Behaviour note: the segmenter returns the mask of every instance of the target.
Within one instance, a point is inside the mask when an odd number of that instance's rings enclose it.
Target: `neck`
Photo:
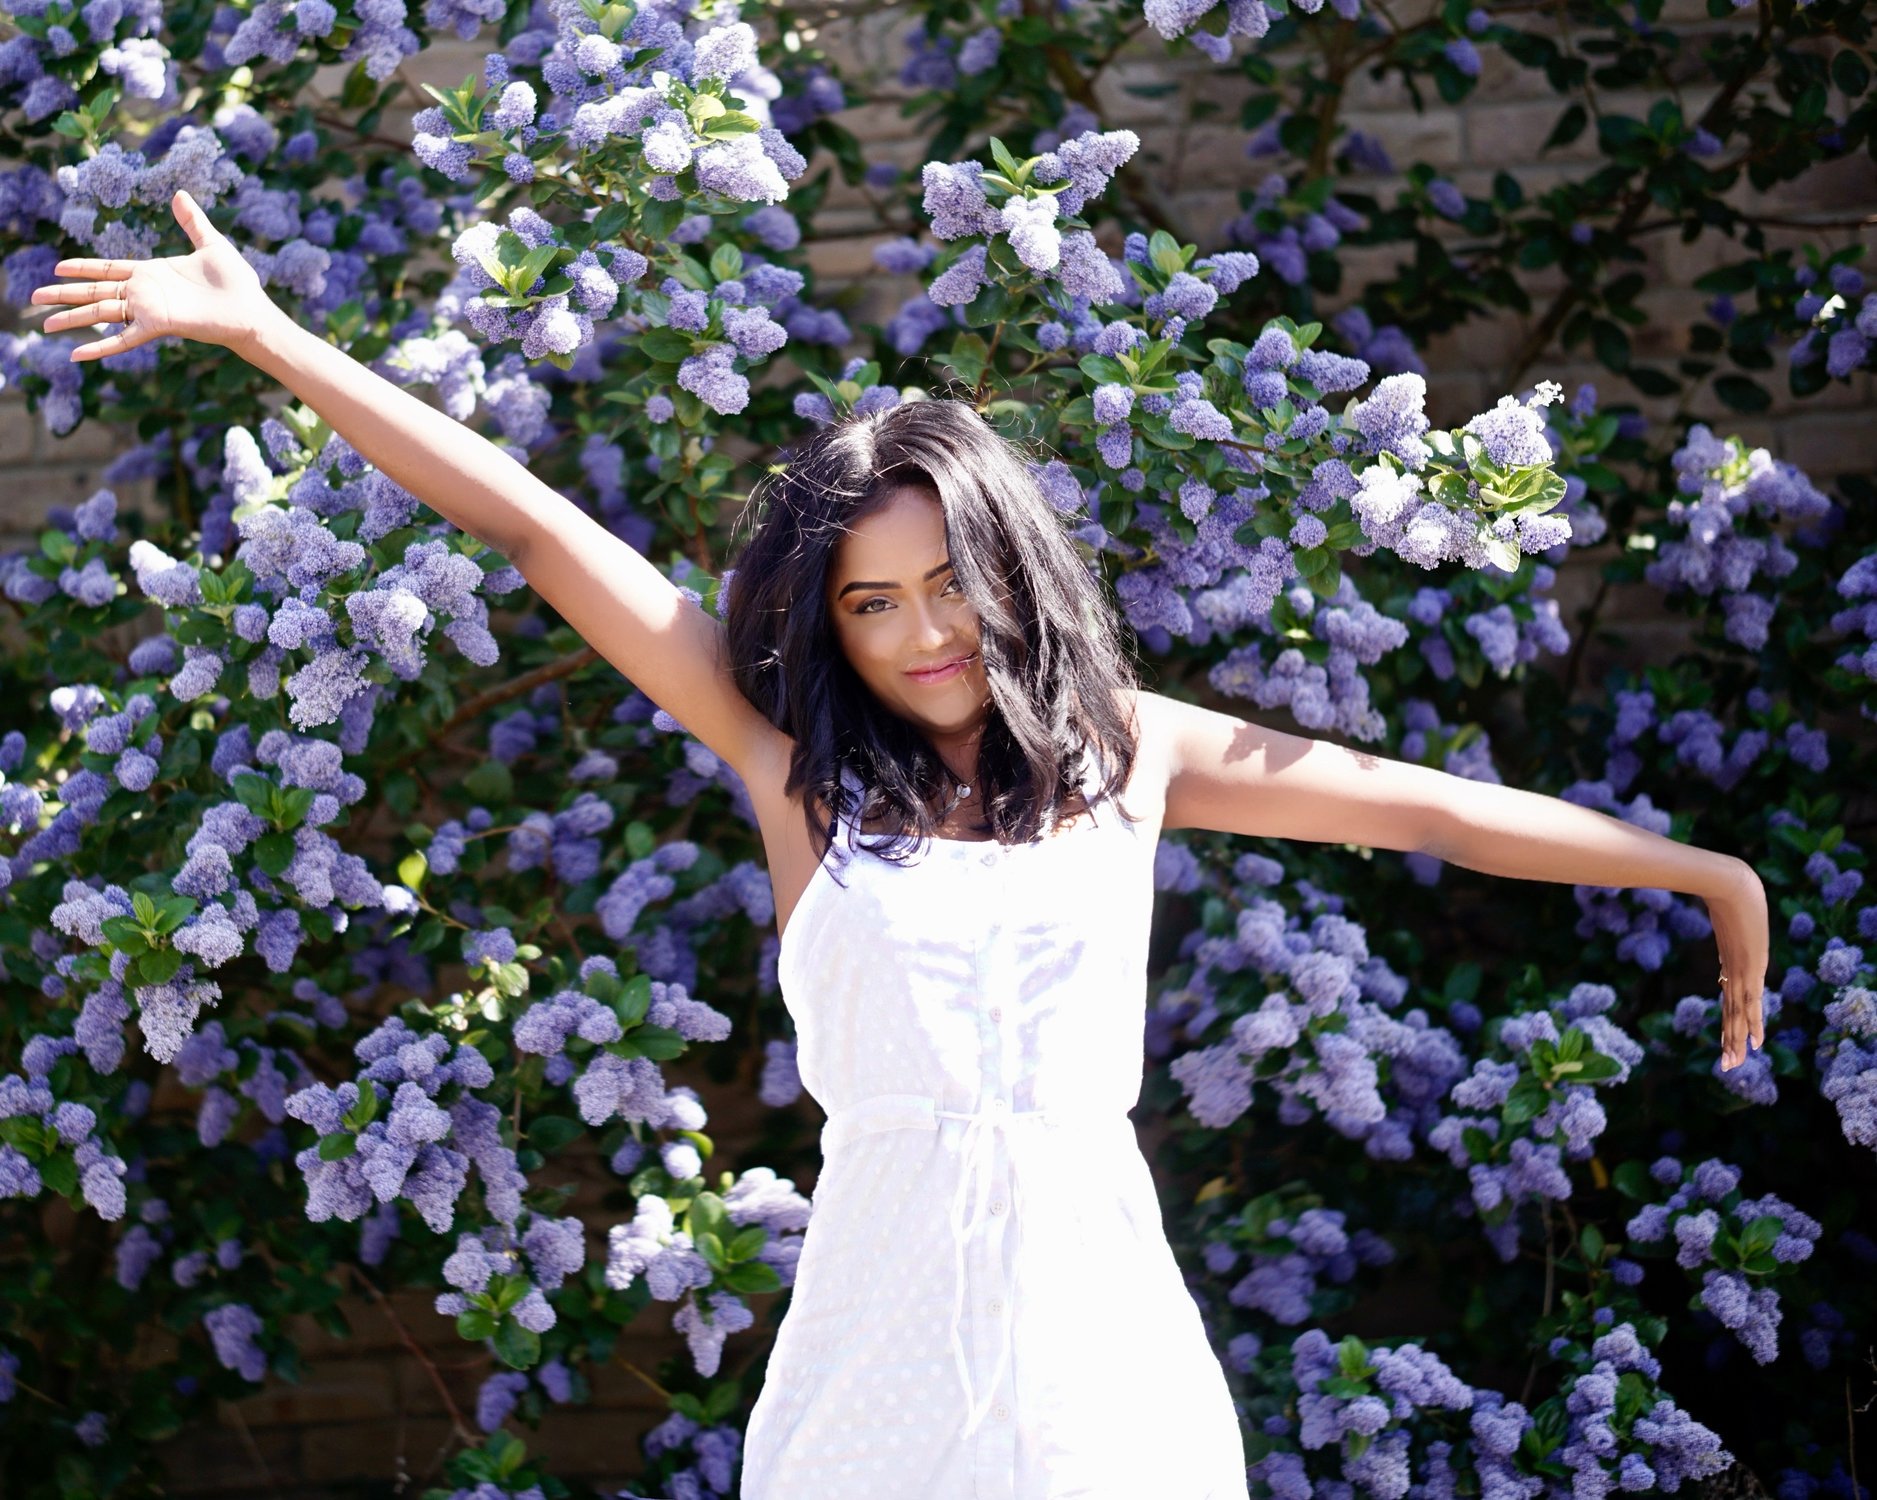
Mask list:
[[[928,732],[926,738],[934,750],[956,779],[966,784],[975,782],[984,726],[981,720],[966,728],[948,733]]]

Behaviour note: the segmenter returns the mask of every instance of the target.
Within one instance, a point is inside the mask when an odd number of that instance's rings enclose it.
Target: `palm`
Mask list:
[[[64,259],[54,267],[55,274],[75,280],[35,288],[31,302],[65,304],[42,325],[46,333],[101,324],[122,324],[122,330],[73,351],[74,360],[124,352],[165,334],[230,347],[252,333],[271,304],[256,272],[185,192],[177,192],[171,207],[196,248],[188,255],[145,260]]]
[[[227,343],[247,326],[249,299],[264,293],[257,273],[225,238],[218,243],[185,256],[169,257],[142,263],[132,277],[128,298],[133,321],[153,337],[169,334],[220,344]]]

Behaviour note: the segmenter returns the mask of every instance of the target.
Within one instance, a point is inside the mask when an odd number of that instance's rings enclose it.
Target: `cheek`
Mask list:
[[[877,620],[863,620],[849,615],[836,621],[836,642],[849,664],[863,680],[877,679],[882,669],[882,662],[890,657],[888,633]]]

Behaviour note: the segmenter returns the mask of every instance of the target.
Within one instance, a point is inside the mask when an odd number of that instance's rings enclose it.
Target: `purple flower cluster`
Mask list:
[[[1256,255],[1286,286],[1301,286],[1310,278],[1309,256],[1334,251],[1345,234],[1366,228],[1369,222],[1360,212],[1333,194],[1319,200],[1315,191],[1292,193],[1290,178],[1282,171],[1270,171],[1256,184],[1243,211],[1225,224],[1226,241]],[[1282,143],[1275,139],[1278,120],[1274,119],[1248,145],[1247,154],[1255,157]]]
[[[73,1038],[39,1035],[29,1038],[21,1050],[22,1073],[0,1075],[0,1121],[12,1121],[0,1146],[0,1198],[34,1198],[47,1187],[70,1198],[79,1197],[104,1220],[116,1220],[124,1216],[127,1204],[124,1179],[129,1169],[124,1160],[107,1150],[95,1111],[83,1103],[56,1100],[48,1076],[59,1058],[78,1050]]]
[[[484,1206],[497,1220],[511,1225],[520,1214],[523,1180],[513,1151],[501,1141],[501,1112],[473,1095],[494,1080],[493,1069],[479,1051],[460,1043],[453,1047],[441,1033],[417,1034],[395,1015],[357,1042],[355,1056],[366,1065],[358,1079],[332,1088],[316,1082],[288,1096],[287,1114],[312,1126],[322,1140],[294,1157],[308,1188],[307,1215],[311,1221],[360,1219],[374,1204],[407,1199],[437,1234],[449,1230],[472,1162],[482,1177]]]
[[[1226,1021],[1226,1038],[1174,1056],[1167,1070],[1186,1092],[1188,1107],[1199,1122],[1217,1130],[1234,1122],[1254,1103],[1254,1079],[1276,1097],[1278,1122],[1292,1126],[1316,1116],[1378,1160],[1405,1160],[1440,1117],[1440,1101],[1465,1070],[1464,1060],[1452,1035],[1416,1007],[1398,1019],[1390,1014],[1406,994],[1406,983],[1368,950],[1362,928],[1333,911],[1320,912],[1305,926],[1273,899],[1241,888],[1232,937],[1193,935],[1186,946],[1192,969],[1183,984],[1163,992],[1149,1024],[1149,1036],[1176,1028],[1184,1039],[1198,1039],[1218,1020]],[[1247,888],[1269,878],[1254,862],[1241,861],[1238,877]]]
[[[1822,1229],[1819,1222],[1774,1195],[1746,1199],[1739,1193],[1740,1170],[1713,1158],[1686,1169],[1676,1157],[1664,1156],[1650,1166],[1654,1182],[1674,1189],[1664,1202],[1645,1204],[1628,1222],[1627,1231],[1634,1243],[1652,1247],[1673,1241],[1677,1266],[1701,1274],[1702,1288],[1697,1302],[1738,1338],[1760,1364],[1768,1363],[1777,1356],[1777,1330],[1782,1314],[1777,1289],[1761,1280],[1811,1256]]]
[[[1781,524],[1820,519],[1830,508],[1830,501],[1795,465],[1774,458],[1763,448],[1748,449],[1737,436],[1720,439],[1703,423],[1694,423],[1672,459],[1680,494],[1667,503],[1666,522],[1676,535],[1664,541],[1645,569],[1646,579],[1669,595],[1685,590],[1702,597],[1718,597],[1725,615],[1724,636],[1750,653],[1764,647],[1777,600],[1751,591],[1756,580],[1776,581],[1791,575],[1800,561],[1781,535]]]
[[[1865,983],[1848,984],[1822,1009],[1826,1027],[1820,1032],[1815,1061],[1820,1072],[1820,1093],[1836,1107],[1846,1140],[1877,1151],[1877,996]]]
[[[1492,1048],[1503,1056],[1478,1056],[1469,1075],[1452,1086],[1447,1098],[1458,1108],[1428,1130],[1427,1141],[1467,1176],[1468,1194],[1454,1205],[1461,1215],[1477,1215],[1487,1239],[1504,1262],[1516,1258],[1519,1234],[1518,1209],[1525,1204],[1567,1198],[1573,1191],[1567,1164],[1589,1158],[1608,1121],[1594,1088],[1599,1084],[1623,1082],[1644,1054],[1641,1046],[1607,1018],[1617,993],[1608,985],[1581,983],[1548,1009],[1510,1016],[1491,1034]]]
[[[1343,1211],[1311,1207],[1297,1212],[1293,1218],[1282,1214],[1266,1217],[1264,1199],[1234,1218],[1218,1227],[1203,1251],[1204,1264],[1215,1276],[1234,1273],[1242,1257],[1250,1263],[1226,1294],[1230,1303],[1264,1313],[1279,1324],[1294,1325],[1305,1321],[1315,1313],[1314,1300],[1321,1285],[1343,1285],[1352,1280],[1359,1267],[1388,1265],[1396,1258],[1392,1245],[1367,1228],[1347,1232]]]
[[[922,169],[923,208],[937,240],[973,240],[927,288],[927,297],[940,309],[970,302],[991,279],[988,252],[995,236],[1003,234],[1021,266],[1042,276],[1067,299],[1095,306],[1116,300],[1123,291],[1123,281],[1088,229],[1061,232],[1056,220],[1079,214],[1088,199],[1099,194],[1139,147],[1139,138],[1126,129],[1099,133],[1091,130],[1032,160],[1031,179],[1039,188],[1065,184],[1054,192],[1012,191],[984,180],[985,166],[975,159],[961,163],[927,162]]]
[[[689,1230],[679,1226],[669,1200],[648,1192],[638,1198],[633,1220],[610,1228],[605,1279],[608,1286],[621,1291],[641,1279],[655,1300],[681,1302],[672,1323],[685,1337],[698,1373],[708,1377],[717,1373],[726,1336],[753,1326],[754,1316],[741,1295],[727,1287],[715,1285],[717,1273]],[[775,1285],[792,1285],[811,1206],[787,1178],[778,1178],[771,1168],[755,1168],[743,1174],[719,1200],[725,1231],[760,1227],[767,1235],[754,1260],[775,1271]],[[700,1211],[694,1198],[687,1217]]]

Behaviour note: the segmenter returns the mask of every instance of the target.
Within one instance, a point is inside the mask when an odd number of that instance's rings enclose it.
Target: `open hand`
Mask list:
[[[66,259],[52,267],[55,275],[86,279],[37,287],[30,296],[32,304],[67,304],[42,324],[45,333],[99,324],[123,324],[121,331],[72,350],[72,361],[94,359],[130,350],[161,336],[172,335],[240,350],[270,314],[277,312],[255,272],[232,243],[216,229],[186,189],[172,195],[171,210],[196,249],[191,255],[141,260]]]
[[[1727,895],[1707,901],[1721,962],[1722,1038],[1721,1070],[1729,1071],[1745,1062],[1749,1035],[1756,1050],[1764,1045],[1762,994],[1770,950],[1766,894],[1761,880],[1749,865],[1741,863],[1739,880]]]

